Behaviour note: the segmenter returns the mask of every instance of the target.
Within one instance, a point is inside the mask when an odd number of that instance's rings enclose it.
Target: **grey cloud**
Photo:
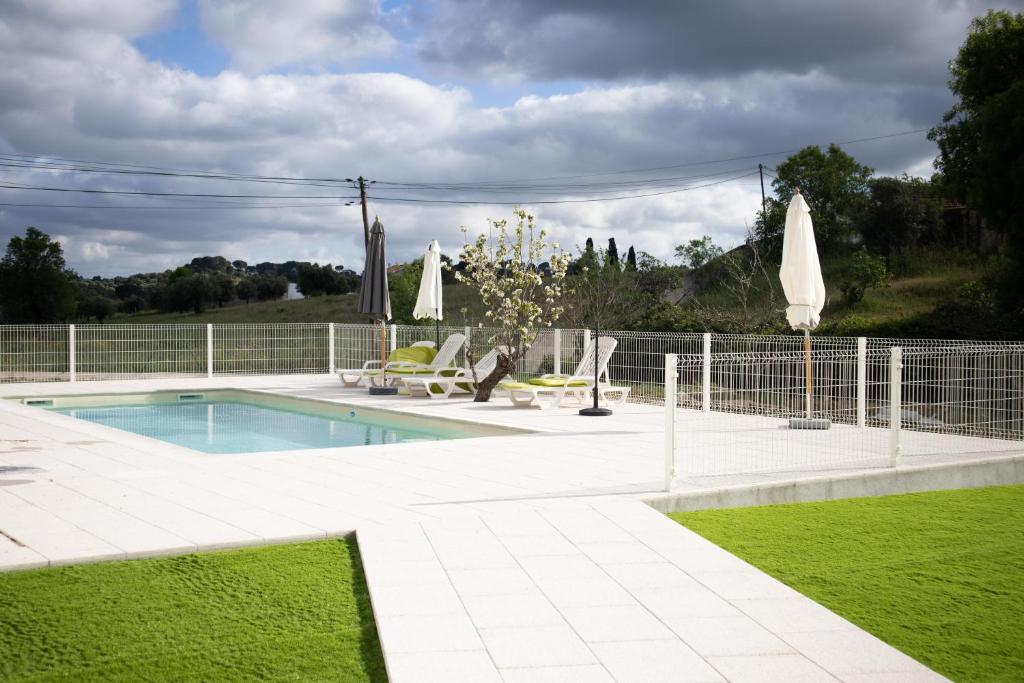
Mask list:
[[[925,83],[902,84],[845,78],[823,67],[786,73],[755,70],[731,75],[668,75],[647,83],[606,83],[548,97],[526,97],[508,106],[480,107],[465,88],[440,86],[398,74],[298,74],[248,75],[232,71],[209,78],[148,62],[132,48],[125,34],[91,26],[47,28],[44,20],[34,16],[19,23],[6,17],[8,34],[43,36],[59,29],[69,54],[33,51],[26,40],[0,36],[0,149],[116,162],[270,175],[349,177],[359,173],[383,180],[478,180],[552,176],[733,157],[927,126],[949,105],[946,89]],[[0,241],[32,224],[66,238],[72,265],[84,273],[123,273],[168,267],[208,252],[248,260],[309,259],[360,267],[362,231],[358,209],[340,205],[301,209],[150,211],[0,207]],[[657,198],[598,204],[531,207],[567,248],[591,236],[669,257],[672,245],[707,233],[734,244],[760,202],[755,178]],[[449,254],[458,251],[460,223],[483,231],[486,217],[508,215],[508,207],[401,205],[374,201],[370,211],[383,217],[395,261],[418,256],[428,239],[438,237]],[[287,188],[162,179],[121,179],[4,171],[4,179],[41,184],[190,192],[288,192]],[[848,151],[883,173],[922,166],[935,152],[922,135],[854,146]],[[140,205],[149,200],[1,190],[0,201]],[[677,170],[680,175],[731,169],[733,163]],[[751,169],[760,158],[734,164]],[[783,157],[763,158],[771,166]]]
[[[717,0],[713,2],[680,2],[676,0],[516,0],[441,0],[433,17],[432,30],[419,49],[422,58],[459,75],[518,76],[540,80],[651,78],[678,76],[716,77],[760,72],[807,73],[817,69],[847,77],[878,81],[921,81],[940,86],[945,78],[945,63],[962,40],[970,18],[993,4],[981,1],[928,0],[923,2],[794,0],[766,3],[761,0]]]

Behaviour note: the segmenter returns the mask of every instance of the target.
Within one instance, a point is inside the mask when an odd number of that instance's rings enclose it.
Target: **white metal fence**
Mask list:
[[[816,337],[812,340],[813,416],[830,419],[835,427],[824,436],[810,432],[779,433],[786,418],[806,414],[804,338],[793,334],[772,336],[601,331],[618,341],[608,367],[612,383],[631,386],[630,401],[663,406],[670,387],[682,453],[717,452],[714,457],[683,459],[691,475],[810,466],[826,461],[836,464],[888,461],[895,443],[897,456],[1017,447],[1024,441],[1024,343],[837,337]],[[312,324],[0,325],[0,382],[72,381],[181,376],[267,375],[289,373],[330,373],[339,368],[355,368],[380,355],[380,328],[366,324]],[[544,372],[573,373],[591,339],[590,331],[575,329],[545,329],[514,372],[519,379]],[[385,331],[385,350],[435,338],[434,326],[388,326]],[[477,358],[487,352],[494,329],[442,326],[438,335],[463,333]],[[675,356],[674,371],[666,374],[666,355]],[[892,442],[893,426],[901,427],[901,441]],[[892,349],[898,348],[901,358],[894,366]],[[793,445],[806,442],[803,452]]]
[[[826,340],[807,356],[800,347],[771,349],[764,340],[752,341],[753,351],[714,352],[713,340],[705,336],[703,353],[665,355],[666,437],[666,484],[676,477],[742,474],[802,469],[839,470],[855,467],[893,466],[909,462],[908,458],[929,455],[984,455],[1008,450],[1024,451],[1024,345],[902,340],[903,345],[883,346],[887,340],[855,339],[852,348],[842,340]],[[829,421],[829,430],[791,429],[788,418],[809,417]],[[808,359],[811,379],[808,393]]]

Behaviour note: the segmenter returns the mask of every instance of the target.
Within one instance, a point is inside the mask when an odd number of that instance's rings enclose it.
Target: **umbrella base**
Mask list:
[[[789,423],[789,429],[816,430],[829,430],[831,424],[830,420],[822,418],[790,418]]]
[[[591,407],[579,410],[579,414],[585,416],[608,416],[613,414],[612,409],[597,407],[598,408]]]
[[[398,388],[390,386],[382,387],[373,386],[369,388],[369,395],[376,396],[392,396],[398,394]]]

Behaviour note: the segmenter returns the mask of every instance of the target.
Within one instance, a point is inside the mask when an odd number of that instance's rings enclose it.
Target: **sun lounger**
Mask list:
[[[567,398],[581,404],[593,394],[595,361],[594,345],[590,344],[573,375],[547,374],[521,382],[507,380],[499,384],[499,388],[506,391],[512,404],[518,407],[536,406],[542,409],[550,409],[560,407]],[[625,402],[629,395],[630,387],[613,386],[609,381],[607,365],[617,345],[617,341],[610,337],[602,337],[598,340],[599,358],[596,359],[599,379],[597,386],[600,398],[606,403],[620,404]]]
[[[448,398],[456,389],[469,393],[475,393],[476,387],[474,383],[472,371],[466,368],[441,368],[430,374],[419,374],[412,376],[402,376],[401,380],[410,396],[437,398]],[[488,376],[497,365],[500,350],[496,348],[488,352],[475,365],[477,379]]]
[[[415,365],[428,364],[433,361],[436,356],[434,349],[435,343],[431,341],[421,341],[413,343],[410,347],[403,347],[396,349],[389,354],[388,362],[407,362]],[[350,388],[367,386],[372,375],[380,373],[381,364],[380,360],[370,360],[365,362],[361,368],[347,369],[337,369],[336,373],[343,386]]]

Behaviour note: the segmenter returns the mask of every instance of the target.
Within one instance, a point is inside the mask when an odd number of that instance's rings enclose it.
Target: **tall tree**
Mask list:
[[[606,263],[619,269],[620,262],[616,243],[614,236],[608,239],[608,247],[606,257]]]
[[[944,116],[943,123],[930,131],[929,137],[938,143],[940,153],[936,164],[947,192],[980,212],[992,227],[1006,232],[1015,264],[1010,270],[1017,285],[1024,284],[1021,266],[1024,262],[1024,118],[1021,114],[1024,109],[1024,14],[990,10],[987,14],[972,20],[967,38],[950,66],[951,76],[949,87],[958,100]],[[1011,286],[1013,298],[1019,302],[1019,287]]]
[[[637,262],[635,248],[631,245],[628,250],[627,254],[626,265],[626,270],[632,272],[637,272]]]
[[[15,236],[8,243],[5,255],[0,265],[0,303],[5,321],[23,323],[49,323],[66,321],[74,315],[76,304],[75,274],[67,269],[61,245],[46,234],[34,227],[28,227],[24,237]]]
[[[801,191],[813,213],[815,231],[820,249],[825,249],[853,236],[856,220],[868,196],[868,182],[874,170],[861,164],[833,143],[824,152],[819,146],[807,146],[777,166],[777,178],[772,182],[776,195],[786,206],[798,187]]]

